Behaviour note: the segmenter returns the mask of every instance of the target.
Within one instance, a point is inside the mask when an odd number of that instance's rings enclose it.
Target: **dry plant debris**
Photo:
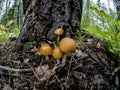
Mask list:
[[[1,90],[5,90],[6,88],[10,90],[14,89],[15,90],[116,90],[114,89],[119,90],[120,88],[120,76],[119,78],[120,72],[120,65],[119,67],[120,59],[118,58],[114,58],[108,54],[108,53],[104,47],[104,45],[101,41],[91,38],[87,38],[82,40],[82,44],[78,45],[77,50],[74,52],[67,54],[65,58],[63,59],[66,59],[64,63],[62,63],[62,59],[60,59],[60,63],[56,65],[56,60],[51,56],[50,55],[47,59],[42,55],[35,56],[35,52],[22,52],[18,54],[19,53],[11,53],[6,50],[5,52],[4,46],[1,46],[0,49],[0,88]]]

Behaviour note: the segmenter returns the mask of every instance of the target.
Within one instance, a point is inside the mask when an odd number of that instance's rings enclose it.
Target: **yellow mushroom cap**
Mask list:
[[[39,50],[40,54],[44,55],[48,56],[46,55],[51,55],[52,53],[52,49],[50,45],[48,44],[43,44],[40,48]]]
[[[74,52],[76,49],[76,44],[74,39],[73,41],[73,39],[68,37],[64,37],[60,42],[60,48],[62,52],[66,53],[70,52]]]
[[[63,57],[62,51],[61,51],[59,47],[55,47],[54,51],[53,49],[53,54],[52,54],[54,58],[59,59]]]
[[[54,32],[54,34],[58,35],[58,36],[63,34],[63,32],[64,32],[62,28],[57,28]]]

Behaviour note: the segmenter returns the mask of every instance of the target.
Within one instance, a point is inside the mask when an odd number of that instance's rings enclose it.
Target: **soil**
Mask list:
[[[61,61],[58,64],[56,58],[55,60],[52,56],[46,57],[42,55],[41,55],[37,52],[37,48],[35,48],[29,51],[17,52],[11,52],[12,45],[11,44],[7,44],[2,46],[0,46],[0,90],[120,90],[120,58],[117,57],[113,55],[106,50],[104,46],[105,46],[104,43],[97,39],[91,38],[87,38],[80,40],[81,42],[78,46],[76,51],[72,53],[66,54],[63,59],[57,60]]]

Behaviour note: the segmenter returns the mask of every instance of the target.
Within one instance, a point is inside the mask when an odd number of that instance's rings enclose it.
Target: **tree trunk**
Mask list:
[[[23,43],[34,41],[38,43],[41,42],[52,41],[56,40],[57,35],[54,35],[54,30],[57,28],[63,28],[64,32],[64,35],[60,36],[63,37],[65,36],[74,37],[78,28],[80,28],[80,24],[82,12],[82,0],[23,0],[23,6],[24,10],[23,10],[25,14],[25,18],[24,22],[23,27],[19,36],[17,40],[16,41],[17,44],[22,43],[21,45],[23,45]]]

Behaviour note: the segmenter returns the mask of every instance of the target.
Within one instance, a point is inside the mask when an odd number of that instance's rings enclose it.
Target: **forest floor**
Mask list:
[[[57,64],[55,59],[51,56],[50,55],[49,59],[41,55],[39,55],[32,51],[20,52],[20,53],[8,51],[11,46],[7,45],[0,46],[0,90],[120,90],[120,58],[117,57],[111,54],[107,51],[106,50],[104,46],[104,43],[97,39],[91,38],[84,38],[86,39],[82,39],[82,44],[78,45],[77,50],[73,53],[68,53],[64,59],[65,61],[63,64],[61,59],[59,64]]]

